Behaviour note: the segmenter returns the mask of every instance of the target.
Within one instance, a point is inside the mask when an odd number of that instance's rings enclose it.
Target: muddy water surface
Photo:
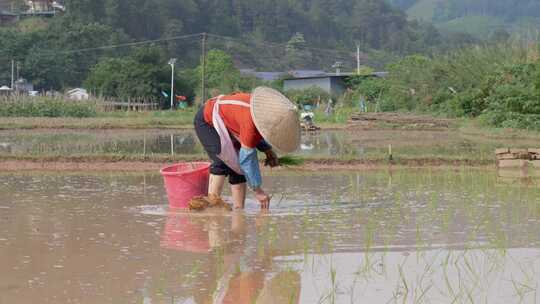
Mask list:
[[[497,179],[495,172],[461,171],[409,171],[320,174],[281,173],[266,178],[266,183],[275,195],[270,213],[260,213],[255,203],[250,201],[244,213],[228,213],[191,214],[168,211],[161,177],[157,175],[58,175],[52,174],[0,175],[0,303],[395,303],[533,303],[540,301],[540,188],[539,181],[513,182]]]

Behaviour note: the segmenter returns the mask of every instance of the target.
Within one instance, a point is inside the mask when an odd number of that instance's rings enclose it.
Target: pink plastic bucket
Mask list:
[[[191,199],[196,196],[206,195],[208,190],[209,176],[209,171],[210,163],[206,162],[194,162],[190,163],[182,163],[162,169],[161,173],[163,177],[168,198],[170,208],[183,209],[188,208],[188,204]]]

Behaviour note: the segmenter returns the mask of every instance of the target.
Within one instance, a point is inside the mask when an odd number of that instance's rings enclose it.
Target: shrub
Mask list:
[[[488,46],[476,46],[431,58],[419,56],[409,56],[390,66],[386,85],[382,87],[383,97],[378,100],[380,111],[404,111],[429,112],[450,117],[479,117],[482,122],[488,125],[498,127],[531,129],[540,130],[538,119],[540,115],[540,62],[530,55],[533,49],[504,44]],[[373,83],[362,89],[358,83],[357,89],[367,92],[376,92],[377,87]]]
[[[327,103],[330,98],[330,96],[327,92],[320,88],[314,86],[309,88],[301,90],[290,90],[286,92],[287,97],[298,105],[315,105],[318,103]]]

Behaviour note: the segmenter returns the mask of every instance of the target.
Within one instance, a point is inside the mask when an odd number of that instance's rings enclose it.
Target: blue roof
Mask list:
[[[286,72],[258,72],[253,69],[241,69],[240,72],[245,75],[250,75],[262,80],[267,81],[273,81],[278,79],[284,76],[290,76],[289,80],[290,79],[320,78],[331,77],[343,77],[352,76],[356,73],[342,73],[338,75],[334,73],[328,73],[324,71],[320,70],[293,70]],[[383,78],[387,76],[388,72],[374,72],[371,76],[379,77]]]
[[[332,73],[324,73],[324,72],[321,74],[317,74],[307,75],[298,76],[292,75],[293,77],[286,80],[306,79],[321,78],[341,78],[348,77],[356,75],[356,73],[348,73],[346,72],[338,74]],[[383,78],[387,76],[389,72],[374,72],[369,75],[365,75],[365,76],[369,76]]]

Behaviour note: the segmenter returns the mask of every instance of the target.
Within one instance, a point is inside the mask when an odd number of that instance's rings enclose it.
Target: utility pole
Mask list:
[[[336,69],[336,75],[339,76],[341,75],[341,67],[343,67],[343,62],[339,61],[336,61],[336,62],[332,67]]]
[[[170,103],[171,111],[174,110],[174,76],[175,64],[177,60],[176,58],[171,58],[168,63],[171,65],[172,74],[171,75],[171,90]]]
[[[13,93],[14,87],[15,78],[14,80],[15,74],[15,62],[12,58],[11,63],[11,89]]]
[[[203,105],[206,101],[206,41],[207,33],[203,32],[205,33],[202,33],[202,68],[201,95],[201,105]]]
[[[360,75],[360,45],[358,44],[356,45],[357,49],[357,74]]]

